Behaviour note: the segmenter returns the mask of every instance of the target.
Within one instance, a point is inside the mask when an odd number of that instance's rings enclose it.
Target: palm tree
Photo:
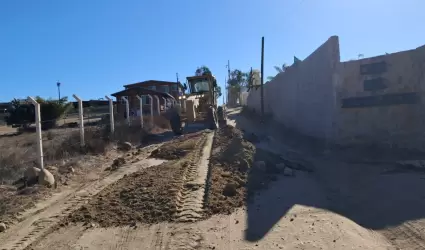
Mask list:
[[[277,72],[277,74],[285,72],[286,70],[289,66],[285,63],[283,63],[282,66],[274,66],[274,67]],[[270,81],[274,79],[276,77],[274,76],[268,76],[267,79],[268,80]]]

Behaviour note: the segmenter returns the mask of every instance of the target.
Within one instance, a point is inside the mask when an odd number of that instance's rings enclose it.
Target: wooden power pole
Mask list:
[[[264,37],[262,37],[261,52],[261,82],[260,93],[261,109],[261,113],[262,121],[264,121],[264,91],[263,87],[264,83]]]

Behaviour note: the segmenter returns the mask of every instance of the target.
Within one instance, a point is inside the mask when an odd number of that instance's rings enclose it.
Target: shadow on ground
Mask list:
[[[295,205],[299,205],[328,210],[343,216],[368,229],[377,230],[398,226],[406,222],[425,218],[425,170],[413,171],[409,168],[404,168],[396,164],[397,160],[413,160],[424,159],[425,155],[406,151],[389,151],[384,149],[355,147],[351,148],[339,148],[299,134],[269,120],[263,123],[253,114],[240,114],[238,110],[230,110],[228,116],[229,120],[233,120],[236,127],[244,131],[247,139],[252,141],[259,148],[263,148],[278,153],[289,161],[295,160],[305,165],[314,172],[296,171],[296,177],[285,177],[274,183],[269,190],[263,192],[256,197],[254,201],[247,204],[247,227],[245,237],[247,241],[257,241],[263,238],[288,212]],[[424,238],[418,232],[414,232],[415,237],[424,242]],[[412,223],[423,223],[418,228],[425,225],[424,221]]]

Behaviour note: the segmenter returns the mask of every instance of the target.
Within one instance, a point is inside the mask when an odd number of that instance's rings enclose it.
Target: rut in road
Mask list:
[[[196,146],[197,150],[191,157],[189,161],[189,165],[186,170],[182,187],[177,195],[177,211],[175,217],[175,222],[193,222],[203,217],[203,212],[205,192],[205,188],[207,183],[207,179],[209,164],[209,158],[211,154],[212,142],[213,144],[214,131],[206,135],[203,139],[199,141],[199,145]]]

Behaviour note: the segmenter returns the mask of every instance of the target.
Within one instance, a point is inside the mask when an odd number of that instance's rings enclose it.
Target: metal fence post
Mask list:
[[[150,111],[151,121],[151,125],[152,127],[154,123],[153,122],[154,115],[153,114],[153,99],[152,95],[148,94],[150,95],[148,95],[150,99]]]
[[[110,127],[111,133],[114,133],[114,116],[113,111],[114,113],[113,106],[113,100],[107,96],[104,97],[109,101],[109,105],[110,121]]]
[[[160,101],[158,96],[154,96],[157,100],[157,110],[159,116],[160,114]]]
[[[140,96],[136,95],[136,96],[139,100],[140,104],[140,112],[141,128],[145,127],[144,126],[143,121],[143,98]]]
[[[126,119],[129,126],[130,126],[130,119],[129,106],[129,102],[127,98],[123,96],[121,97],[124,102],[125,102],[126,108],[126,112],[127,116]]]
[[[37,145],[38,163],[41,170],[45,169],[44,168],[43,150],[42,143],[41,121],[41,116],[40,105],[34,98],[30,97],[28,97],[28,99],[35,107],[35,113],[36,131]]]
[[[85,146],[84,133],[84,123],[83,110],[83,106],[82,99],[81,99],[77,96],[74,93],[73,96],[77,101],[78,103],[79,120],[80,138],[80,144],[83,148]]]

